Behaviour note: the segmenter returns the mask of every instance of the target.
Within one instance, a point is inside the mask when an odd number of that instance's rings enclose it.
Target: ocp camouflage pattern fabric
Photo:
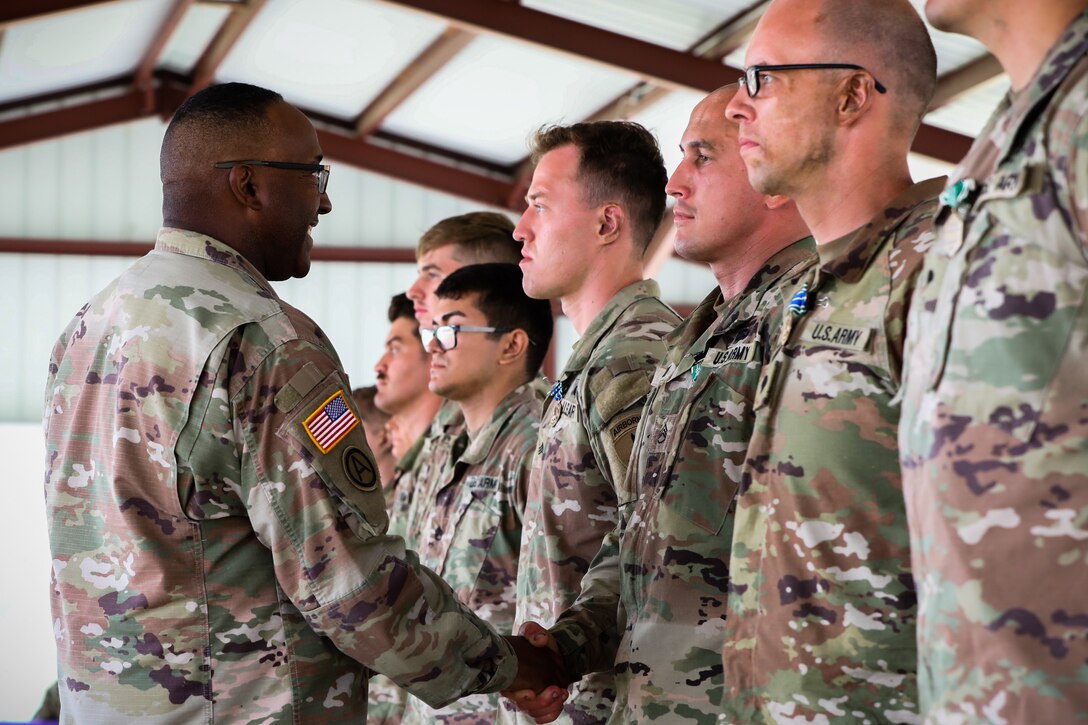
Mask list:
[[[1027,87],[1003,101],[970,152],[951,177],[937,221],[938,240],[930,252],[912,310],[900,443],[919,599],[920,692],[923,712],[932,723],[1088,721],[1088,13],[1080,15],[1059,39]]]
[[[228,246],[200,234],[164,228],[152,250],[80,310],[53,350],[46,396],[47,469],[45,487],[53,569],[51,589],[63,717],[68,722],[358,722],[366,715],[368,667],[382,672],[438,707],[465,693],[504,687],[512,681],[517,665],[508,644],[460,603],[450,588],[385,531],[384,496],[360,425],[311,437],[306,426],[340,395],[355,416],[347,378],[330,343],[311,320],[280,300],[258,272]]]
[[[780,348],[763,370],[756,394],[756,418],[736,508],[724,653],[725,713],[731,722],[771,722],[792,719],[821,722],[917,722],[915,629],[916,607],[896,438],[907,309],[924,254],[933,242],[932,220],[944,179],[934,179],[911,186],[861,229],[818,247],[820,263],[807,274],[784,313]]]

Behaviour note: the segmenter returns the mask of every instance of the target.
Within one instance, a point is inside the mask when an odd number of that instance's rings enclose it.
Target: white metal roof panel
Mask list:
[[[134,72],[153,38],[157,35],[170,10],[171,0],[123,0],[116,2],[99,4],[78,10],[13,24],[5,29],[0,47],[0,103],[82,86]]]
[[[158,66],[184,74],[190,74],[204,51],[212,41],[231,12],[231,7],[227,5],[194,4],[189,7],[159,57]]]
[[[680,51],[688,50],[709,32],[747,9],[753,4],[753,0],[597,0],[593,3],[582,0],[524,0],[521,4],[528,8],[545,12]]]
[[[386,119],[382,129],[495,162],[512,164],[527,156],[527,137],[543,124],[576,122],[590,115],[637,83],[637,76],[577,60],[562,54],[482,35],[474,40]]]
[[[702,94],[684,91],[674,91],[642,112],[633,116],[630,120],[640,123],[654,133],[658,140],[665,163],[666,170],[671,176],[682,157],[679,147],[683,133],[687,125],[691,112],[697,103],[703,98]]]
[[[994,110],[1009,91],[1010,83],[1007,75],[1003,74],[980,85],[926,116],[924,121],[928,124],[976,138],[984,128]]]
[[[309,0],[304,3],[291,0],[270,0],[259,12],[225,60],[218,73],[218,81],[242,81],[264,86],[282,93],[287,100],[304,108],[344,119],[353,119],[406,66],[445,30],[445,23],[415,13],[368,0]]]

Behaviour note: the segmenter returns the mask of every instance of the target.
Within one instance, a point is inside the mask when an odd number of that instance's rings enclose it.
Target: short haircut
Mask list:
[[[532,161],[535,166],[547,152],[569,145],[577,147],[580,156],[578,177],[584,188],[584,202],[595,207],[608,201],[618,201],[624,208],[630,221],[633,239],[639,252],[644,254],[662,220],[666,204],[665,189],[668,177],[657,141],[649,131],[639,124],[627,121],[596,121],[563,126],[542,127],[532,138]]]
[[[220,146],[229,147],[235,140],[244,139],[251,143],[269,138],[274,129],[268,114],[269,107],[285,101],[280,94],[265,88],[244,83],[225,83],[204,88],[184,101],[174,114],[165,133],[160,158],[164,171],[169,164],[183,162],[189,158],[202,158],[210,150]]]
[[[421,339],[419,331],[419,325],[414,313],[414,304],[405,293],[400,293],[392,297],[388,310],[388,319],[390,323],[394,323],[399,319],[407,319],[413,323],[413,333],[417,339]]]
[[[900,100],[898,126],[915,134],[935,93],[937,81],[937,57],[930,35],[923,20],[908,0],[824,0],[816,24],[831,53],[825,62],[840,62],[867,65],[869,59],[875,59],[879,66],[868,69]]]
[[[531,341],[526,354],[526,371],[531,377],[538,372],[546,354],[553,334],[553,320],[550,302],[546,300],[534,299],[525,294],[522,284],[522,273],[518,265],[502,263],[489,263],[462,267],[449,275],[440,283],[435,293],[438,298],[458,300],[472,294],[478,295],[476,306],[484,315],[489,326],[522,329]]]
[[[518,263],[521,258],[521,244],[513,238],[514,224],[505,214],[481,211],[468,213],[444,219],[435,224],[424,233],[417,244],[416,254],[417,260],[430,251],[448,246],[455,246],[454,255],[457,260],[466,264],[476,264],[494,262]]]

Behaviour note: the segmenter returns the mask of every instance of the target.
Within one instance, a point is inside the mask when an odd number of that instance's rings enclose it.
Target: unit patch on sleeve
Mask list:
[[[309,415],[304,422],[303,426],[309,436],[321,452],[326,454],[350,432],[358,424],[358,420],[347,403],[342,390],[338,390]]]

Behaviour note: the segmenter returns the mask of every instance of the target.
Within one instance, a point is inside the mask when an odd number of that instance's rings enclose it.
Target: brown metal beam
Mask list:
[[[667,87],[709,92],[727,82],[739,78],[739,71],[710,60],[524,7],[516,3],[500,0],[381,0],[387,3],[420,11],[467,29],[510,37],[598,62],[622,71],[636,74],[643,80]]]
[[[527,8],[507,0],[380,0],[387,3],[423,12],[462,27],[507,37],[567,53],[637,75],[653,85],[709,92],[740,77],[740,70],[713,60],[674,50]],[[950,162],[958,162],[974,139],[923,124],[913,150]],[[754,5],[746,22],[754,24],[763,9]]]
[[[769,0],[760,0],[727,20],[702,38],[693,46],[692,52],[702,57],[718,59],[722,59],[744,44],[752,34],[769,5]]]
[[[39,254],[70,256],[102,256],[141,257],[153,248],[153,243],[146,242],[0,237],[0,253]],[[312,260],[326,262],[358,262],[415,264],[415,251],[411,248],[387,247],[354,247],[316,246],[311,253]]]
[[[318,130],[319,141],[326,156],[376,173],[496,207],[506,207],[509,194],[510,180],[496,179],[453,166],[448,166],[425,158],[378,145],[366,139],[349,138],[333,132]]]
[[[1005,71],[995,57],[988,53],[939,78],[934,97],[930,104],[931,111],[946,105],[961,95],[992,79]]]
[[[134,90],[130,90],[124,94],[52,111],[15,118],[0,122],[0,149],[36,142],[70,134],[134,120],[143,116],[144,94]]]
[[[454,57],[476,36],[472,33],[451,26],[444,32],[397,75],[362,112],[355,122],[356,134],[365,137],[378,128],[384,120],[413,93]]]
[[[153,73],[164,48],[191,6],[195,0],[175,0],[167,17],[148,46],[136,70],[134,85],[136,90],[142,92],[145,100],[144,113],[148,115],[154,113],[156,105],[155,88]]]
[[[109,0],[5,0],[0,6],[0,24],[6,24],[30,19],[65,11],[78,9],[104,2]]]
[[[230,14],[200,58],[194,68],[190,93],[196,93],[212,83],[221,64],[264,4],[266,0],[246,0],[234,4]]]
[[[958,163],[966,154],[973,142],[972,138],[934,126],[923,125],[919,130],[912,145],[912,151],[916,153],[952,163]]]

